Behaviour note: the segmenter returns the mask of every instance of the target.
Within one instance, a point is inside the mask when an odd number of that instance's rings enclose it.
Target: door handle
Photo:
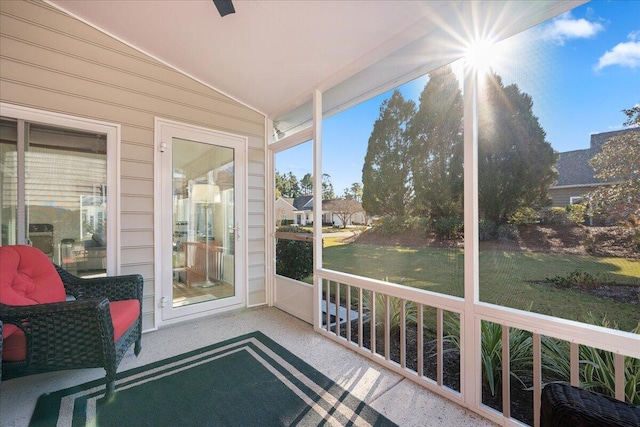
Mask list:
[[[237,240],[239,241],[240,237],[240,230],[239,223],[236,222],[236,226],[232,228],[233,232],[235,233],[236,239]]]

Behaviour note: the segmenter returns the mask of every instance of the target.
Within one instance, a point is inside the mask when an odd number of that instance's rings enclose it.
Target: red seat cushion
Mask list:
[[[0,246],[0,302],[9,305],[28,305],[64,301],[66,297],[63,283],[50,259],[42,251],[29,246],[18,245],[14,246]]]
[[[19,306],[64,301],[66,297],[64,286],[54,266],[48,257],[41,250],[28,246],[22,245],[0,246],[0,303]],[[12,353],[11,347],[16,345],[23,356],[15,360],[23,360],[25,352],[24,335],[15,325],[5,324],[3,328],[3,360],[9,360],[4,353]],[[9,337],[15,334],[23,336],[17,340],[13,342]]]
[[[4,361],[21,361],[26,359],[26,339],[25,334],[14,325],[6,325],[14,327],[14,332],[4,340],[3,338],[2,359]]]
[[[140,305],[138,300],[124,300],[118,301],[110,302],[110,308],[114,330],[114,341],[117,341],[139,316],[140,312]]]

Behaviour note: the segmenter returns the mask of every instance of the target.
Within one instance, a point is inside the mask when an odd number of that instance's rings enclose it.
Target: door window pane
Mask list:
[[[232,148],[174,138],[173,146],[173,308],[235,296],[235,247],[236,235],[235,200],[235,173],[234,152]]]

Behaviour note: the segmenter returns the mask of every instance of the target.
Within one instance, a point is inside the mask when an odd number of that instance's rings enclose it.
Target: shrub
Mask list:
[[[545,224],[552,225],[559,225],[566,224],[568,220],[567,211],[565,208],[557,207],[553,207],[544,211],[542,214],[541,222]]]
[[[483,386],[488,389],[492,396],[496,396],[497,392],[501,389],[502,381],[502,324],[482,320],[481,325],[481,357]],[[533,361],[532,354],[533,349],[532,336],[530,332],[515,328],[509,328],[509,357],[510,375],[525,387],[526,385],[521,377],[530,373]],[[453,346],[456,351],[460,351],[460,324],[459,319],[449,315],[445,320],[446,328],[450,333],[443,339]]]
[[[497,227],[497,236],[500,241],[512,241],[517,240],[518,236],[518,230],[516,224],[503,224]]]
[[[579,270],[575,270],[567,276],[557,276],[553,278],[547,278],[546,280],[551,282],[561,288],[579,287],[594,288],[603,282],[601,275],[597,273],[595,274],[588,272]]]
[[[571,223],[578,224],[583,224],[585,221],[587,209],[586,206],[579,204],[572,205],[567,205],[568,219]]]
[[[583,345],[579,345],[579,356],[580,364],[579,368],[581,381],[580,386],[611,397],[615,397],[615,374],[614,353]],[[565,381],[570,378],[570,346],[568,342],[549,337],[542,337],[543,357],[542,362],[544,371],[555,380]],[[627,402],[640,405],[640,358],[625,357],[624,364],[625,397]],[[605,327],[617,329],[617,325],[610,323],[606,316],[601,319],[596,318],[592,313],[588,313],[584,320],[588,323]],[[640,334],[640,323],[630,333]]]
[[[383,235],[391,235],[400,233],[406,230],[406,218],[399,216],[385,216],[380,219],[379,227]]]
[[[463,224],[463,219],[456,217],[446,217],[434,220],[432,225],[432,229],[435,234],[437,238],[444,240],[454,240],[460,238],[462,233],[464,229]]]
[[[615,357],[614,353],[583,345],[579,345],[579,369],[581,381],[580,386],[615,398]],[[502,328],[500,324],[482,320],[481,325],[481,350],[483,384],[494,397],[501,386],[502,364]],[[541,342],[542,350],[542,365],[545,377],[555,381],[567,381],[571,376],[570,354],[570,342],[543,335]],[[525,386],[521,376],[530,374],[532,367],[532,337],[530,332],[510,327],[509,338],[509,359],[511,376]],[[640,405],[640,358],[625,357],[624,364],[625,397],[627,402]],[[460,351],[460,326],[459,319],[448,315],[444,324],[449,332],[443,339],[453,346],[456,351]],[[605,317],[599,319],[589,312],[584,320],[590,324],[617,329],[617,325],[612,323]],[[640,334],[640,323],[630,333]]]
[[[517,225],[529,225],[536,224],[540,222],[540,217],[537,212],[533,209],[529,207],[521,207],[513,214],[511,216],[508,221],[509,223]]]
[[[430,219],[427,217],[418,217],[414,216],[408,218],[406,222],[407,228],[414,230],[418,230],[426,232],[430,230]]]
[[[498,227],[495,222],[490,220],[482,219],[479,222],[479,241],[487,241],[494,240],[498,235]]]
[[[395,336],[399,335],[401,323],[402,299],[394,297],[389,297],[389,316],[390,322],[389,326],[391,335]],[[375,323],[378,333],[384,332],[385,316],[386,300],[387,296],[376,292],[375,299]],[[405,316],[407,324],[417,324],[417,308],[415,303],[408,301],[405,304]],[[373,305],[371,297],[371,292],[365,290],[362,295],[363,309],[366,312],[371,313]]]
[[[634,233],[632,237],[632,246],[636,251],[640,252],[640,226],[636,226],[634,230]]]
[[[313,243],[309,242],[285,239],[278,239],[276,245],[276,274],[298,280],[301,280],[313,273]],[[290,227],[281,227],[277,230],[283,232],[308,233],[312,233],[298,227]]]

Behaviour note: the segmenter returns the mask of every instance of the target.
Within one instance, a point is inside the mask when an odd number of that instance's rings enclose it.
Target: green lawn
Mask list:
[[[504,251],[498,249],[480,250],[480,300],[510,307],[517,308],[574,320],[583,320],[583,316],[589,312],[600,318],[604,316],[616,322],[621,330],[632,330],[640,321],[640,306],[628,303],[621,303],[536,283],[547,278],[566,276],[577,269],[594,274],[598,273],[603,280],[624,284],[640,286],[640,261],[627,259]],[[457,296],[463,296],[463,253],[460,249],[448,248],[414,248],[348,244],[325,247],[323,251],[323,262],[325,268]]]
[[[322,234],[332,233],[349,232],[362,231],[367,229],[369,227],[363,226],[350,226],[346,228],[335,227],[331,226],[322,226]],[[311,232],[315,231],[312,225],[307,225],[305,226],[299,226],[299,228]]]

